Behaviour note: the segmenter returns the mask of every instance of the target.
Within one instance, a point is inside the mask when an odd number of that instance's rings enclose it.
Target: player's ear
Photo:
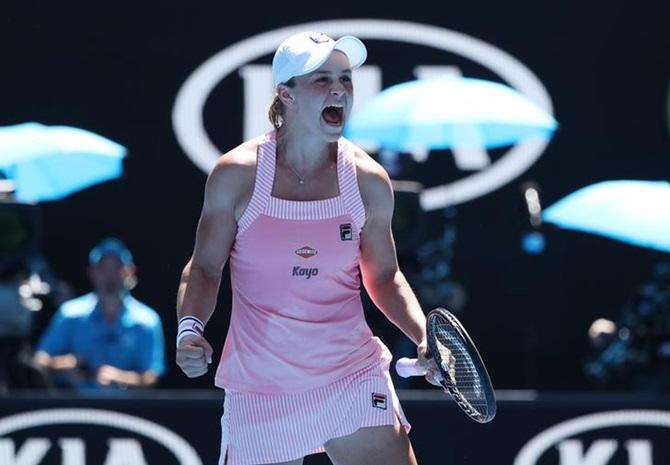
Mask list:
[[[287,86],[283,84],[279,84],[277,87],[277,93],[280,100],[283,104],[289,106],[294,103],[294,97],[292,91],[292,89]]]

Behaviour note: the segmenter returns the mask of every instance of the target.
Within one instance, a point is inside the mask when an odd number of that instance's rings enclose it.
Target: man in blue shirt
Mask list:
[[[131,296],[130,291],[136,282],[135,269],[131,253],[121,241],[109,237],[92,249],[89,255],[88,276],[95,291],[63,303],[52,319],[37,345],[35,357],[36,362],[52,372],[54,381],[58,386],[84,389],[95,388],[109,388],[146,387],[155,385],[165,370],[164,338],[161,320],[157,312]]]

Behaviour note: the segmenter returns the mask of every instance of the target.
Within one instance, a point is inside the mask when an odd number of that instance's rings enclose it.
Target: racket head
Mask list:
[[[482,359],[474,343],[459,320],[450,312],[443,308],[437,308],[430,311],[427,317],[427,336],[428,348],[442,376],[442,386],[451,396],[463,411],[474,420],[480,423],[486,423],[492,420],[496,414],[496,402],[495,395],[491,381]],[[455,360],[455,371],[453,379],[450,374],[446,362],[442,356],[445,347],[450,351]]]

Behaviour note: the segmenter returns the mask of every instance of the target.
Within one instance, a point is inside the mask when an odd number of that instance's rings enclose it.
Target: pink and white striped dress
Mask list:
[[[361,427],[393,424],[399,421],[406,430],[410,428],[397,398],[388,371],[391,355],[385,345],[373,335],[365,319],[360,294],[359,258],[360,254],[360,234],[365,221],[365,213],[357,182],[353,145],[342,137],[338,144],[337,167],[339,195],[325,200],[295,201],[277,198],[271,195],[275,175],[276,135],[274,131],[265,135],[257,151],[256,181],[250,203],[238,223],[238,232],[229,258],[233,299],[230,325],[214,384],[225,389],[220,465],[242,465],[288,461],[323,450],[324,443],[330,439],[351,434]]]

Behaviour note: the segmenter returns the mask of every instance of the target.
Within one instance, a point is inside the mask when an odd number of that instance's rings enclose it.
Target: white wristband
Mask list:
[[[182,338],[189,335],[203,336],[205,326],[203,322],[197,318],[193,316],[184,316],[179,320],[177,336],[176,341],[176,345],[178,346]]]

